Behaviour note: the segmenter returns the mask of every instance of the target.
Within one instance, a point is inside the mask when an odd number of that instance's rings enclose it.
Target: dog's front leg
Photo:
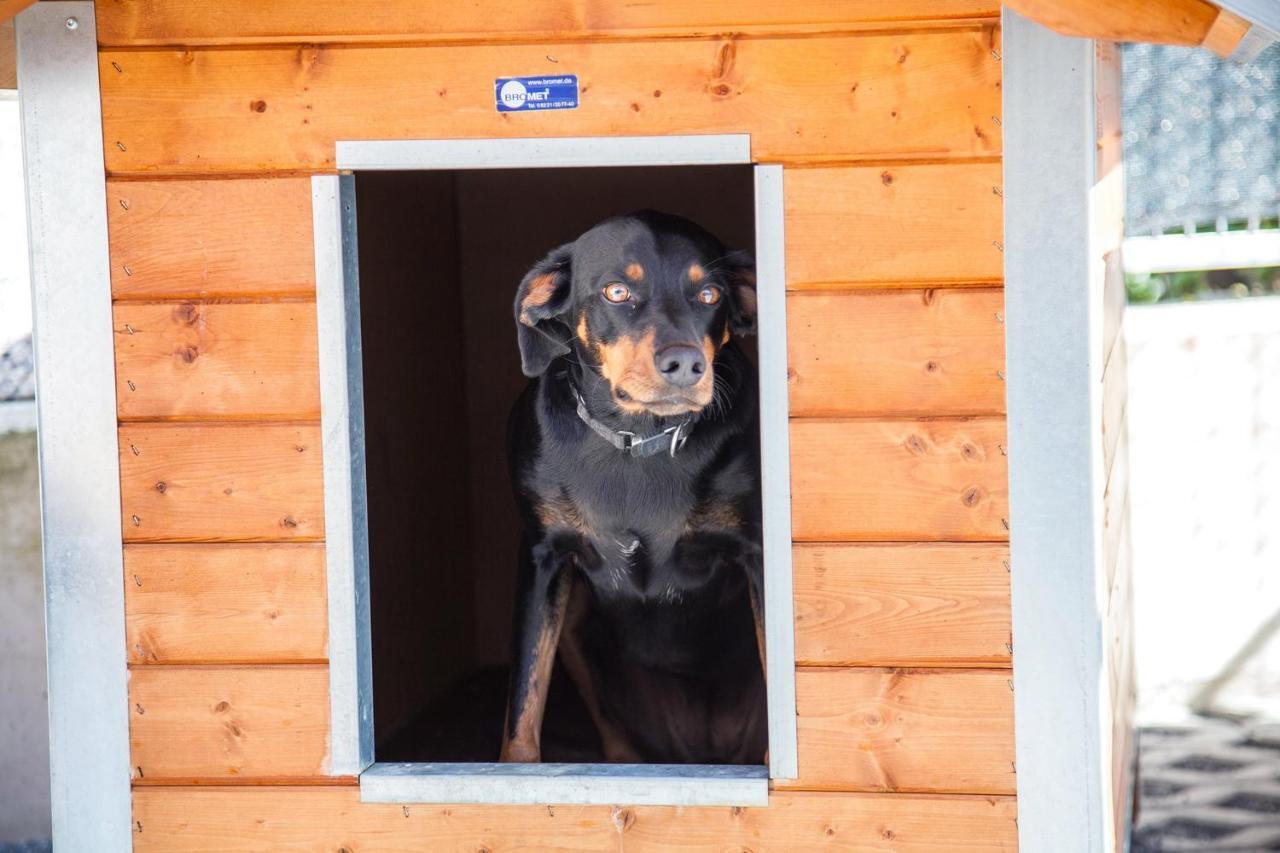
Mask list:
[[[763,560],[760,551],[756,548],[744,549],[739,561],[746,575],[750,601],[754,619],[756,639],[762,670],[767,671],[766,639],[765,630]]]
[[[604,713],[600,692],[600,680],[587,656],[581,632],[582,625],[587,615],[590,596],[583,579],[578,578],[573,581],[559,654],[570,680],[574,683],[601,738],[605,761],[612,763],[639,763],[643,758],[626,736]]]
[[[532,566],[522,571],[516,606],[517,611],[507,712],[500,760],[506,762],[537,762],[541,760],[540,737],[550,679],[572,585],[574,552],[555,540],[541,542],[532,549]]]

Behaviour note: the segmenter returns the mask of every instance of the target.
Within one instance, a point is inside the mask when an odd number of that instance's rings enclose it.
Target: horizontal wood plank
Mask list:
[[[416,851],[476,851],[539,853],[570,850],[580,853],[669,853],[722,853],[727,850],[784,851],[788,850],[861,851],[892,849],[901,853],[1002,853],[1017,850],[1016,807],[1013,798],[869,794],[774,793],[767,808],[710,808],[575,806],[493,806],[362,804],[356,788],[146,788],[134,790],[135,849],[141,853],[179,849],[193,853],[233,850],[251,853],[285,850],[353,850],[365,853]]]
[[[948,164],[796,169],[787,171],[784,181],[788,287],[793,289],[830,288],[833,284],[919,287],[921,281],[940,284],[999,283],[1003,275],[1002,173],[1000,163],[956,163]],[[999,137],[999,127],[979,125],[972,129]]]
[[[324,544],[317,543],[247,545],[129,545],[124,550],[127,650],[131,664],[288,662],[325,660],[327,653],[327,618]]]
[[[797,419],[791,422],[791,467],[793,536],[800,541],[996,541],[1008,539],[1008,484],[1004,421],[1000,418],[922,420],[831,420]]]
[[[133,667],[129,679],[130,739],[135,774],[147,779],[183,778],[320,776],[326,773],[329,716],[328,671],[322,664],[261,667]]]
[[[329,48],[321,47],[104,52],[100,54],[107,167],[111,173],[177,173],[334,170],[335,140],[750,133],[754,157],[763,161],[935,159],[999,154],[1000,67],[995,26],[976,30],[793,39],[681,39],[665,41],[438,47]],[[575,72],[582,88],[580,108],[556,113],[501,113],[495,110],[493,80],[514,72],[527,74]],[[932,219],[918,224],[921,240],[934,239]]]
[[[706,0],[697,4],[633,3],[622,0],[541,0],[515,5],[498,0],[476,0],[463,4],[388,4],[372,0],[318,0],[274,0],[268,4],[251,0],[190,0],[178,3],[155,0],[103,3],[98,22],[99,41],[104,45],[173,45],[403,41],[544,41],[557,39],[712,35],[728,31],[745,34],[822,32],[841,28],[962,24],[999,17],[999,5],[991,0],[900,0],[891,4],[875,0],[797,0],[784,4],[763,0]]]
[[[792,293],[787,299],[789,404],[792,416],[857,416],[881,414],[937,415],[1000,414],[1005,410],[1003,294],[999,289],[940,289],[928,290],[820,293]]]
[[[1013,699],[1010,673],[1006,671],[954,670],[800,669],[796,675],[799,748],[799,780],[774,784],[783,788],[896,791],[937,791],[1013,794],[1016,788],[1014,766]]]
[[[311,296],[315,289],[310,180],[303,178],[200,181],[109,181],[107,189],[112,292],[116,299],[240,297],[262,295]]]
[[[117,406],[120,420],[156,418],[214,419],[235,417],[316,419],[320,416],[316,308],[313,302],[247,303],[226,304],[183,302],[175,303],[117,303],[114,307]]]
[[[1012,701],[1006,671],[958,670],[800,669],[797,682],[800,747],[800,779],[785,786],[800,789],[998,793],[1012,793]],[[152,782],[166,779],[271,778],[322,775],[327,739],[327,671],[323,666],[258,667],[133,667],[130,689],[134,762]]]
[[[119,430],[124,541],[230,541],[315,540],[323,538],[323,491],[321,434],[318,425],[266,424],[126,424]]]
[[[990,665],[1009,667],[1011,626],[1008,547],[996,544],[947,544],[888,544],[796,545],[793,555],[796,659],[801,665],[959,666]]]

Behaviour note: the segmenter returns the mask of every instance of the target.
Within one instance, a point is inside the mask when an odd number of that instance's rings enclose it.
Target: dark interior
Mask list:
[[[363,172],[356,179],[369,532],[376,757],[379,761],[495,761],[500,747],[519,530],[506,467],[505,429],[508,409],[526,381],[520,371],[512,308],[516,287],[527,269],[547,252],[609,216],[648,207],[689,217],[732,247],[754,251],[753,177],[750,166]],[[599,761],[599,741],[572,684],[558,671],[554,676],[542,738],[546,761]]]

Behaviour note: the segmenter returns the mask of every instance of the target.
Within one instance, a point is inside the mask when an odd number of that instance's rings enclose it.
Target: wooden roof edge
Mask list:
[[[1274,0],[1100,0],[1005,0],[1005,5],[1061,34],[1118,42],[1143,42],[1208,48],[1221,56],[1244,61],[1252,58],[1280,37],[1280,2]]]
[[[0,0],[0,23],[10,20],[27,7],[34,4],[35,0]]]

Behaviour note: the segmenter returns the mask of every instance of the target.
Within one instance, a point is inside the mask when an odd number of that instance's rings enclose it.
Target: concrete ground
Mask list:
[[[1144,729],[1140,734],[1140,806],[1130,848],[1136,853],[1167,851],[1182,853],[1280,850],[1280,723],[1240,723],[1202,718],[1179,727]]]

